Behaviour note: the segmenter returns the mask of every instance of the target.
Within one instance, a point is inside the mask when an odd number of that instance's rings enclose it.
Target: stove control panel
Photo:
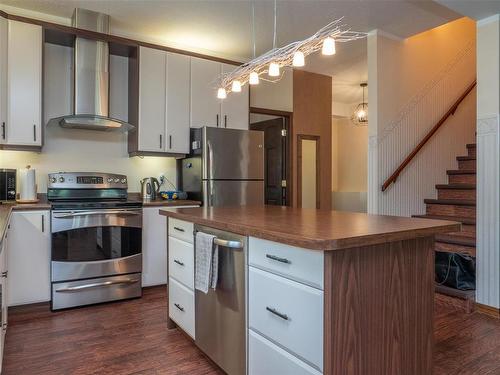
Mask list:
[[[95,172],[59,172],[57,173],[50,173],[48,176],[48,188],[53,189],[112,189],[110,188],[119,189],[127,189],[128,185],[127,182],[127,178],[125,175],[105,173]]]

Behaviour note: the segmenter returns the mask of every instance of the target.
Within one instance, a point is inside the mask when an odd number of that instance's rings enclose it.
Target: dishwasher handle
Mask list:
[[[225,247],[236,249],[241,249],[244,247],[243,243],[239,241],[229,240],[224,240],[216,237],[215,239],[214,237],[214,244]]]

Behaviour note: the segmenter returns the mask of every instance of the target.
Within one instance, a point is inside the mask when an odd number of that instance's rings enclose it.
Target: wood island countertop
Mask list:
[[[251,236],[300,247],[317,250],[338,250],[348,248],[372,245],[414,238],[432,236],[436,234],[459,231],[461,227],[460,223],[449,221],[377,215],[358,213],[273,206],[244,206],[240,207],[208,207],[160,210],[160,214],[165,216],[192,222],[198,224],[247,236]]]

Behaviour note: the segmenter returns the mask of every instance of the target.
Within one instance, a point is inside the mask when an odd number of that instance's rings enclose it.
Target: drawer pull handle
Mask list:
[[[181,311],[184,312],[184,308],[180,305],[176,303],[174,303],[174,306]]]
[[[269,254],[266,254],[267,259],[268,258],[282,263],[291,264],[291,261],[286,258],[284,258]]]
[[[289,317],[285,314],[279,312],[275,309],[267,306],[266,309],[266,310],[279,317],[283,319],[288,321],[289,319]]]
[[[184,263],[176,259],[174,259],[174,262],[181,266],[184,266]]]
[[[182,228],[176,227],[174,226],[173,228],[178,231],[183,232],[184,232],[186,231]]]

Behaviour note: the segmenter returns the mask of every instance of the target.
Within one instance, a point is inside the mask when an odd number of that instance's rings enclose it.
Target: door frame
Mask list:
[[[286,142],[286,146],[285,151],[286,152],[285,165],[286,194],[286,198],[285,200],[286,206],[292,206],[293,194],[293,173],[292,162],[293,158],[292,151],[293,120],[293,112],[283,111],[257,107],[249,107],[249,113],[260,114],[283,117],[285,121],[285,126],[287,130]]]
[[[297,207],[301,209],[302,201],[302,140],[311,140],[316,142],[316,208],[319,209],[320,207],[320,189],[321,185],[320,180],[320,136],[312,135],[298,134],[297,137]]]

